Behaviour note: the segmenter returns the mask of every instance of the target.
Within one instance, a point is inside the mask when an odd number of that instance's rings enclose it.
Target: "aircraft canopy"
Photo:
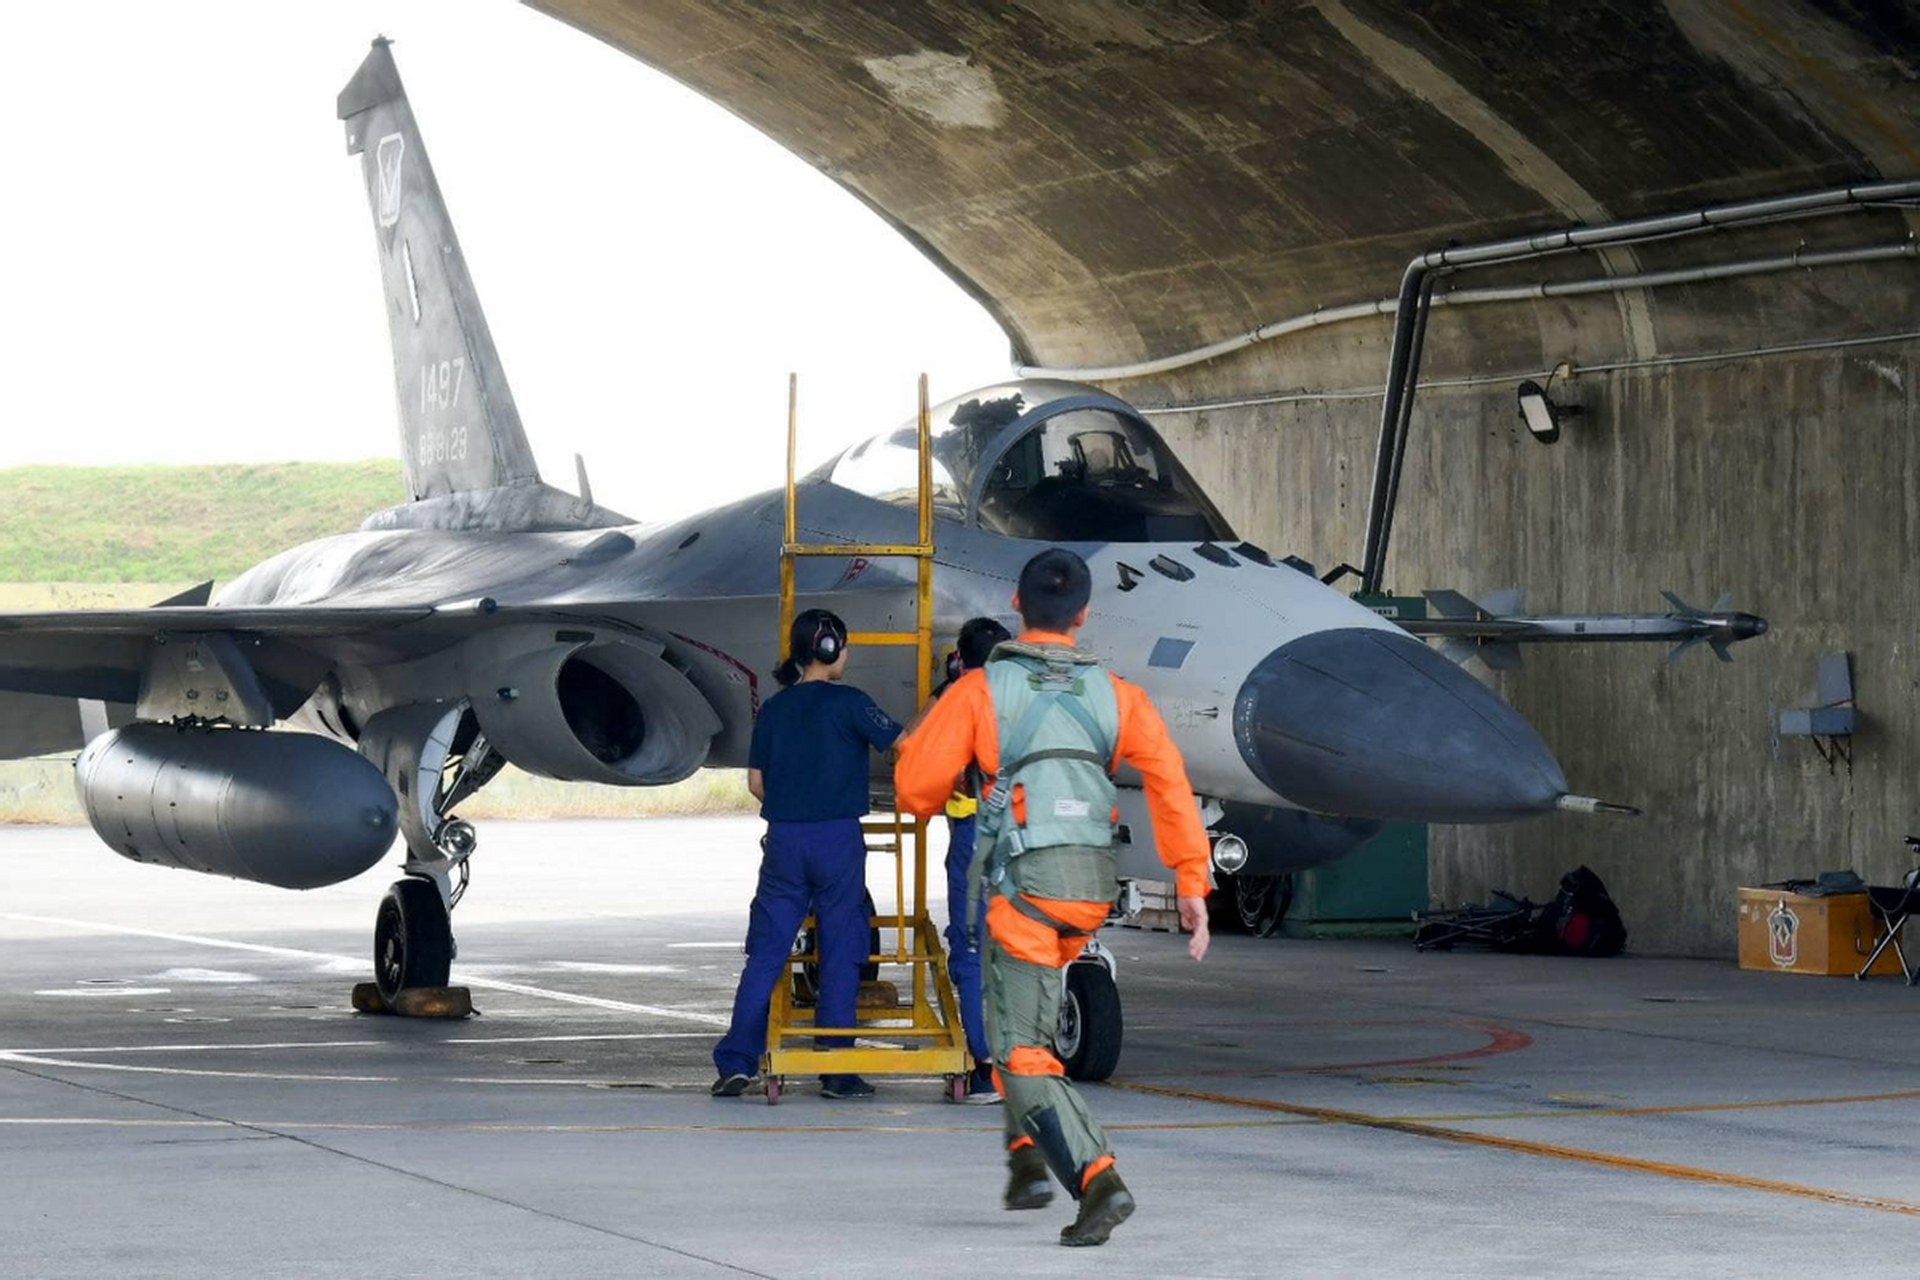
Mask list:
[[[1125,401],[1074,383],[1029,381],[987,388],[942,404],[932,412],[934,501],[937,515],[1017,538],[1059,542],[1232,540],[1231,528],[1147,421]],[[910,423],[848,449],[822,473],[835,485],[896,505],[911,506],[917,501],[915,427]]]

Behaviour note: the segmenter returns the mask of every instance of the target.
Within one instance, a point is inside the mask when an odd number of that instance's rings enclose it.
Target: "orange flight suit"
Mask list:
[[[1173,871],[1179,896],[1202,897],[1208,892],[1208,843],[1182,759],[1157,711],[1142,690],[1110,674],[1120,720],[1112,768],[1128,764],[1141,774],[1159,858]],[[953,791],[955,780],[971,762],[990,778],[999,768],[998,725],[985,670],[972,670],[950,685],[919,726],[899,744],[895,778],[897,808],[923,818],[938,813]],[[1110,1148],[1064,1076],[1064,1069],[1053,1052],[1046,1008],[1021,1008],[1015,1018],[1018,1028],[999,1028],[1012,1037],[997,1068],[1019,1078],[1008,1094],[1007,1137],[1010,1151],[1034,1141],[1022,1128],[1016,1110],[1055,1108],[1074,1139],[1080,1186],[1067,1186],[1076,1195],[1093,1175],[1113,1163]],[[1014,967],[1034,966],[1057,971],[1079,956],[1087,937],[1064,935],[1017,910],[998,893],[985,897],[989,970],[997,959]],[[1092,932],[1107,918],[1109,901],[1071,901],[1027,896],[1029,901],[1066,927]],[[1026,644],[1072,646],[1070,636],[1031,630],[1018,638]],[[1030,1107],[1015,1107],[1016,1095],[1031,1096]],[[1019,989],[1032,992],[1045,985],[1027,981]],[[1058,1021],[1058,997],[1054,994],[1051,1018]]]

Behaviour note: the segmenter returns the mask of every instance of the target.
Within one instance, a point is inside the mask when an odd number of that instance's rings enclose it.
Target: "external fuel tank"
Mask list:
[[[128,859],[294,889],[309,889],[344,881],[370,868],[390,848],[397,830],[397,802],[377,767],[344,745],[306,733],[174,727],[143,722],[102,735],[85,746],[76,763],[76,785],[93,829],[108,845]]]

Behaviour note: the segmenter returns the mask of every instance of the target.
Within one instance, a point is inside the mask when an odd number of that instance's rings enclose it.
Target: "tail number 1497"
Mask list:
[[[464,386],[465,357],[456,357],[450,360],[422,363],[420,378],[420,406],[422,417],[430,420],[436,414],[448,412],[457,404]],[[468,446],[468,428],[462,424],[439,427],[423,425],[417,433],[415,456],[423,464],[464,460]]]
[[[450,360],[422,363],[420,382],[420,407],[423,414],[449,410],[457,403],[463,388],[466,361],[464,357],[456,357]]]

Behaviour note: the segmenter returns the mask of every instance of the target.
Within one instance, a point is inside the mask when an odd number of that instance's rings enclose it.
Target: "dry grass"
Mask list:
[[[663,787],[617,787],[586,783],[559,783],[531,776],[510,767],[460,810],[463,816],[480,819],[621,818],[665,816],[699,816],[752,812],[757,805],[747,790],[744,770],[703,770],[682,782]]]
[[[0,582],[0,612],[25,612],[82,609],[144,608],[177,594],[195,584],[186,580],[167,583],[21,582]]]
[[[85,821],[72,780],[72,765],[69,758],[0,762],[0,823],[21,824],[71,824]]]

